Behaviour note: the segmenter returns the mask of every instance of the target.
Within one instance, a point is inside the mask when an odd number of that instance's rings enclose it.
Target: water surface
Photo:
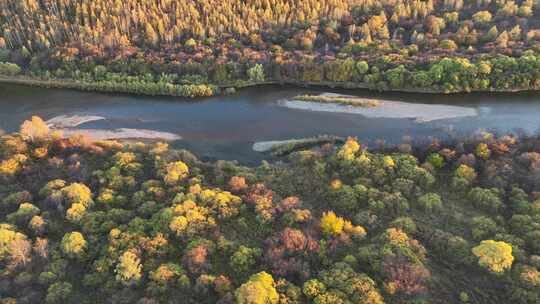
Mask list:
[[[527,92],[512,94],[481,93],[450,95],[432,95],[397,93],[376,93],[363,90],[351,90],[311,89],[291,87],[268,86],[245,89],[234,95],[214,97],[194,100],[181,98],[140,96],[81,92],[70,90],[47,89],[5,84],[0,84],[0,128],[8,132],[16,131],[21,122],[33,115],[38,115],[47,120],[62,115],[79,115],[102,116],[107,119],[88,122],[77,127],[87,129],[114,129],[123,128],[152,130],[177,134],[182,140],[172,142],[174,146],[190,149],[203,159],[227,159],[249,164],[257,163],[269,156],[252,151],[253,142],[309,137],[324,134],[340,136],[356,136],[363,142],[372,143],[379,138],[389,143],[399,143],[405,135],[421,141],[434,137],[458,136],[480,128],[501,133],[520,130],[530,133],[536,132],[540,126],[540,92]],[[324,92],[343,93],[363,97],[385,99],[404,102],[450,105],[474,108],[479,115],[475,116],[445,119],[419,123],[413,119],[368,117],[353,113],[321,112],[283,107],[279,102],[303,94],[317,94]]]

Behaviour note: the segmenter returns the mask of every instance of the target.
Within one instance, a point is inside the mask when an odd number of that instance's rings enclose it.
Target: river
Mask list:
[[[80,125],[79,129],[95,129],[112,130],[122,128],[151,130],[172,133],[182,138],[171,143],[174,147],[181,147],[191,150],[202,159],[209,160],[222,159],[237,160],[245,164],[256,164],[270,156],[252,150],[252,145],[256,142],[310,137],[322,134],[342,136],[357,136],[360,141],[372,144],[379,138],[389,143],[399,143],[404,136],[410,136],[418,142],[428,141],[430,137],[458,136],[481,129],[502,133],[520,131],[534,134],[540,127],[540,92],[530,92],[503,94],[478,93],[451,95],[432,95],[401,93],[381,93],[359,90],[310,89],[294,87],[266,86],[244,89],[233,95],[192,100],[183,98],[138,96],[81,92],[69,90],[47,89],[0,83],[0,128],[6,132],[16,131],[21,123],[33,115],[38,115],[47,120],[63,115],[97,116],[105,118]],[[412,103],[416,106],[426,104],[452,105],[474,110],[477,115],[447,118],[424,122],[409,118],[367,117],[358,113],[315,111],[284,107],[282,102],[300,94],[318,94],[325,92],[343,93],[357,96]]]

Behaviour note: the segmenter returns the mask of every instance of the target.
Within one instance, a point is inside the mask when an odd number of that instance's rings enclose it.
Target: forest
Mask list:
[[[162,0],[5,0],[0,2],[0,81],[18,80],[36,85],[98,91],[195,97],[234,92],[234,88],[267,83],[335,86],[349,88],[451,93],[456,92],[537,90],[540,86],[540,0],[319,0],[188,0],[184,1]]]
[[[78,134],[67,137],[50,128],[37,116],[21,124],[19,132],[0,137],[0,303],[199,303],[272,304],[315,303],[320,304],[445,303],[503,303],[532,304],[540,301],[540,137],[499,136],[486,132],[478,132],[461,141],[445,143],[434,139],[429,145],[414,148],[406,138],[397,146],[381,146],[372,151],[357,138],[348,138],[345,143],[295,152],[278,161],[250,168],[231,161],[202,162],[189,151],[169,148],[166,143],[130,143],[114,141],[96,141]]]

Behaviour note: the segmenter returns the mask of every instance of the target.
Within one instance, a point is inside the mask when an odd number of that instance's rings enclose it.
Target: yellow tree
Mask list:
[[[188,167],[185,163],[181,161],[179,161],[168,164],[166,168],[166,172],[164,177],[164,181],[169,185],[173,185],[177,183],[188,176],[189,172],[189,168]]]
[[[119,261],[116,267],[116,279],[121,282],[125,284],[129,284],[140,280],[142,276],[142,268],[140,260],[138,256],[135,252],[131,250],[127,250],[120,256]]]
[[[69,232],[71,233],[66,233],[62,239],[61,244],[61,249],[63,253],[71,257],[78,257],[83,253],[87,246],[87,243],[83,235],[79,232]]]
[[[336,236],[341,234],[342,233],[345,226],[345,220],[342,218],[337,216],[333,211],[328,211],[330,212],[325,212],[321,218],[320,226],[322,231],[325,235],[331,235]]]
[[[39,116],[34,116],[29,120],[24,121],[20,128],[20,133],[23,138],[24,139],[31,142],[37,142],[42,141],[48,138],[50,130],[48,126]]]
[[[278,303],[279,297],[278,293],[275,287],[275,283],[271,275],[265,272],[260,272],[250,277],[250,279],[236,290],[235,295],[237,304],[274,304]]]
[[[473,254],[478,257],[479,261],[478,260],[479,265],[495,273],[501,273],[510,268],[512,265],[514,258],[512,254],[512,247],[510,244],[500,241],[488,240],[484,240],[477,246],[472,249]]]

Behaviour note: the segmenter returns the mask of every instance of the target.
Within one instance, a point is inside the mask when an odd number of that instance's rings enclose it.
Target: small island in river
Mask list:
[[[311,102],[328,103],[359,107],[366,107],[366,108],[379,106],[382,103],[378,100],[372,99],[368,99],[352,96],[347,95],[331,94],[323,94],[321,95],[300,95],[293,98],[294,100]]]
[[[320,95],[304,95],[282,100],[278,104],[281,106],[293,109],[321,112],[326,112],[356,114],[371,118],[385,118],[412,119],[419,123],[429,122],[439,120],[478,116],[478,110],[472,107],[439,104],[419,103],[412,103],[399,101],[367,99],[348,95],[344,95],[332,93],[324,93]]]

